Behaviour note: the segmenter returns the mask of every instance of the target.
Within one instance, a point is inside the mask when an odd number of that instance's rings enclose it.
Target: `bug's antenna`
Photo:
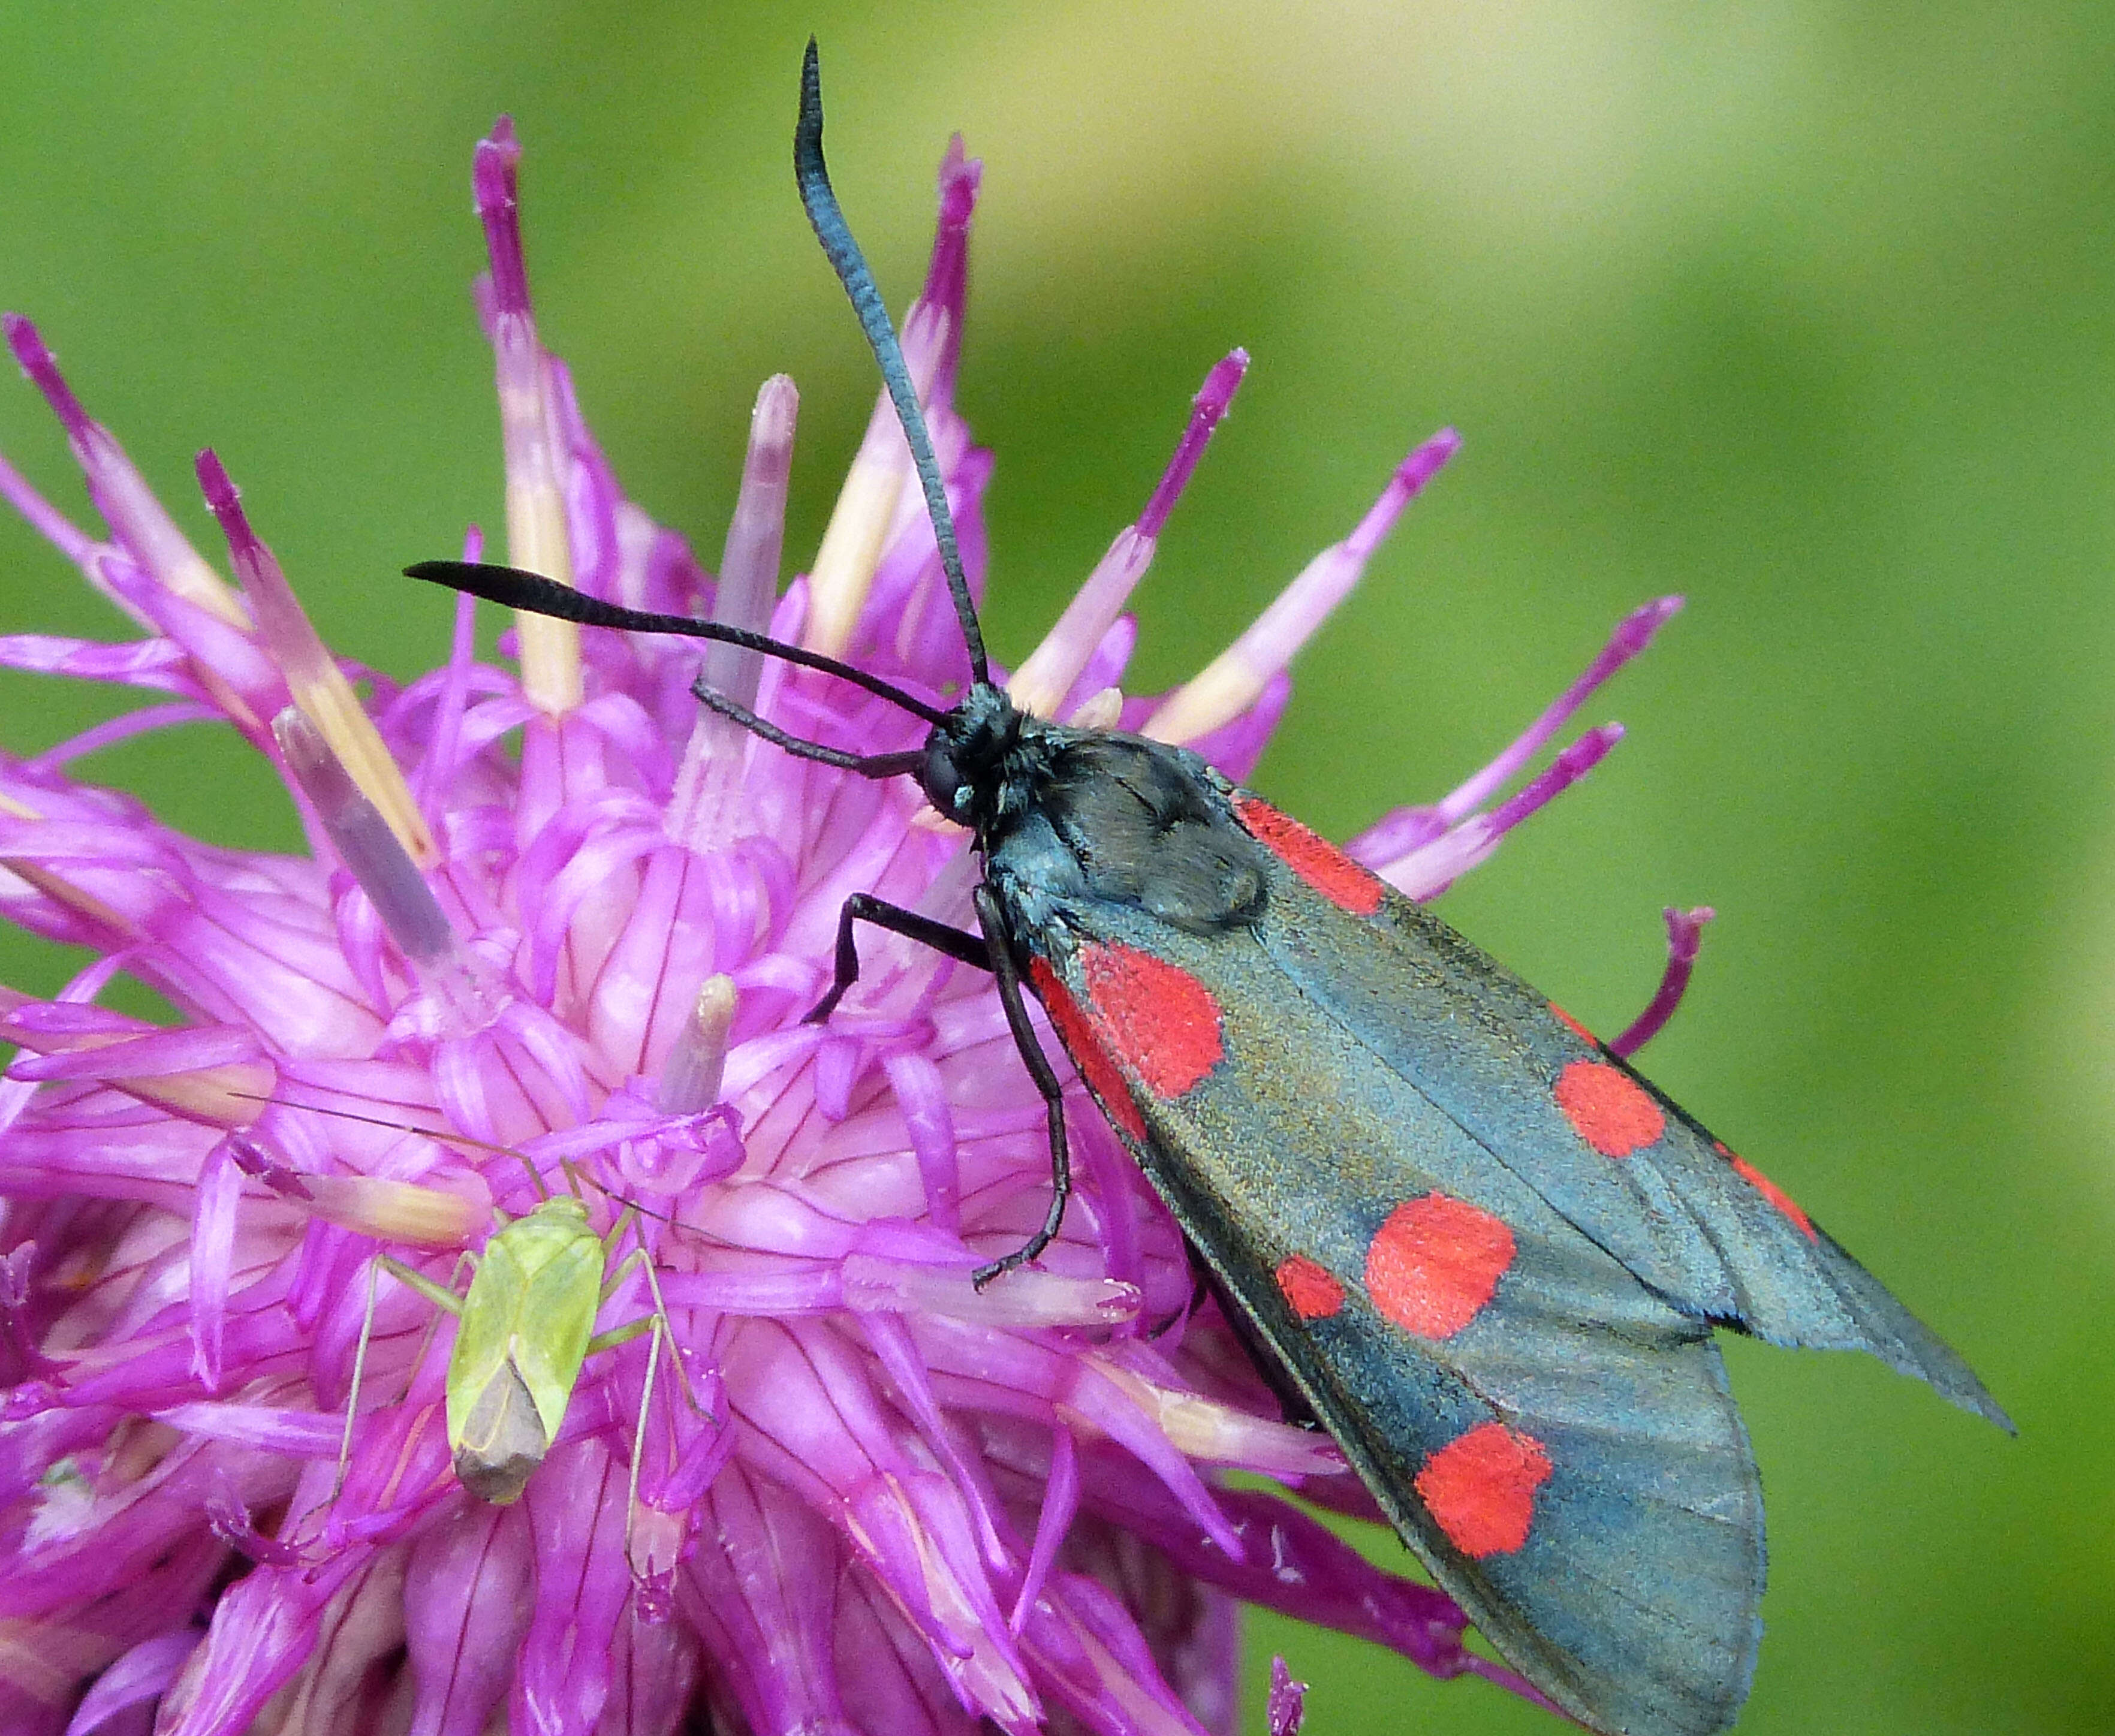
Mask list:
[[[259,1104],[304,1111],[389,1130],[427,1138],[439,1143],[456,1144],[517,1160],[525,1166],[541,1199],[551,1197],[547,1185],[530,1156],[516,1147],[485,1141],[445,1129],[432,1128],[368,1115],[337,1107],[239,1091],[232,1091],[227,1094]],[[587,1183],[608,1198],[651,1219],[680,1228],[691,1228],[671,1215],[653,1210],[627,1196],[617,1192],[590,1176]],[[570,1180],[577,1183],[582,1177],[570,1157],[559,1160]]]
[[[822,144],[824,122],[817,44],[811,35],[804,57],[794,151],[796,179],[802,202],[823,250],[836,270],[876,356],[883,382],[902,425],[924,492],[951,598],[963,632],[974,680],[979,686],[989,685],[989,670],[980,625],[962,566],[943,481],[903,352],[870,271],[850,230],[829,181]]]

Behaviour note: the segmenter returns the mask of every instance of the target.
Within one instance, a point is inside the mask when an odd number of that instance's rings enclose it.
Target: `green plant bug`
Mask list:
[[[497,1505],[516,1500],[555,1440],[586,1358],[654,1331],[641,1417],[649,1399],[666,1318],[650,1257],[641,1246],[611,1266],[617,1246],[635,1221],[637,1208],[627,1204],[605,1237],[593,1230],[584,1200],[571,1193],[544,1198],[533,1211],[494,1230],[462,1294],[386,1255],[375,1264],[459,1321],[445,1383],[447,1437],[456,1477],[474,1495]],[[653,1312],[597,1335],[594,1317],[635,1266],[643,1270],[656,1300]]]
[[[461,1293],[387,1254],[374,1257],[348,1394],[336,1485],[342,1488],[351,1452],[377,1302],[376,1280],[383,1271],[459,1322],[445,1385],[447,1441],[456,1477],[471,1494],[497,1506],[516,1502],[555,1442],[586,1358],[652,1333],[631,1457],[629,1506],[635,1515],[647,1420],[663,1345],[668,1346],[688,1403],[704,1413],[679,1357],[652,1256],[643,1241],[620,1258],[617,1251],[642,1217],[659,1216],[612,1193],[622,1207],[607,1234],[594,1230],[574,1163],[562,1160],[570,1191],[553,1195],[527,1153],[444,1130],[384,1121],[319,1105],[285,1105],[514,1157],[523,1165],[539,1198],[534,1210],[512,1219],[494,1207],[495,1225],[480,1255],[463,1251],[455,1270],[470,1263],[470,1282]],[[643,1275],[654,1300],[649,1313],[597,1334],[594,1319],[635,1269]]]

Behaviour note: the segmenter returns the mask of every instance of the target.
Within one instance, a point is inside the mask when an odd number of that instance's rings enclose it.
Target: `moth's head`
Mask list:
[[[950,820],[981,831],[1001,810],[1008,757],[1021,741],[1025,719],[998,687],[988,682],[974,685],[960,704],[934,726],[926,740],[924,759],[916,773],[922,790],[936,810]]]

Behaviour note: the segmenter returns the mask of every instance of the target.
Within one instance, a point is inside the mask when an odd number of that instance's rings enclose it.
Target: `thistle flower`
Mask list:
[[[60,419],[105,529],[77,529],[1,460],[0,490],[138,630],[111,644],[25,634],[0,640],[0,663],[164,696],[32,758],[0,757],[0,907],[14,923],[93,956],[54,999],[0,991],[0,1033],[21,1050],[1,1086],[0,1724],[11,1732],[477,1731],[774,1732],[1230,1731],[1236,1602],[1246,1601],[1379,1641],[1429,1671],[1525,1684],[1462,1646],[1463,1616],[1443,1595],[1377,1569],[1284,1497],[1223,1482],[1241,1470],[1346,1514],[1374,1513],[1326,1438],[1289,1425],[1191,1273],[1177,1230],[1076,1087],[1070,1117],[1081,1190],[1045,1257],[980,1291],[970,1276],[1040,1222],[1049,1186],[1041,1112],[989,981],[887,940],[827,1028],[799,1022],[828,983],[838,908],[857,891],[959,920],[972,877],[960,834],[924,812],[908,780],[874,785],[789,757],[695,708],[697,674],[800,735],[874,753],[913,746],[915,723],[843,684],[739,652],[519,621],[509,670],[476,660],[466,598],[441,666],[402,687],[328,653],[214,456],[197,465],[234,584],[198,550],[71,391],[35,328],[11,318],[7,340]],[[621,492],[535,323],[517,213],[518,145],[506,121],[477,149],[474,181],[492,263],[476,300],[496,359],[510,560],[617,602],[769,630],[937,697],[966,668],[901,433],[880,402],[810,572],[778,590],[797,394],[783,377],[764,385],[718,575]],[[477,1500],[452,1471],[443,1402],[451,1321],[374,1264],[383,1252],[442,1285],[500,1219],[525,1213],[563,1163],[600,1225],[631,1202],[638,1248],[599,1317],[606,1327],[657,1314],[668,1327],[588,1359],[551,1449],[516,1505]],[[1291,692],[1286,667],[1456,444],[1445,432],[1411,452],[1369,512],[1195,680],[1155,699],[1120,692],[1135,628],[1123,610],[1247,364],[1238,350],[1210,370],[1165,475],[1011,685],[1037,711],[1188,742],[1236,779],[1250,771]],[[1510,797],[1504,790],[1678,605],[1668,598],[1631,616],[1586,673],[1493,763],[1438,803],[1391,813],[1349,848],[1412,896],[1438,894],[1614,744],[1614,726],[1585,731]],[[170,830],[136,799],[76,780],[74,763],[131,734],[200,721],[231,726],[279,771],[310,841],[304,857],[211,847]],[[980,500],[992,468],[953,407],[979,165],[954,142],[943,163],[931,270],[903,328],[975,588],[987,566]],[[1632,1046],[1678,999],[1703,912],[1670,917],[1670,974]],[[158,991],[178,1016],[155,1027],[99,1004],[120,973]],[[1298,1689],[1282,1675],[1271,1728],[1297,1727]]]

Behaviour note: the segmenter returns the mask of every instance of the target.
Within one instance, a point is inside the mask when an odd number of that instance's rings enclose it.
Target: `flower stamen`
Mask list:
[[[1196,676],[1168,698],[1140,728],[1148,738],[1177,744],[1195,740],[1237,717],[1262,695],[1267,685],[1356,584],[1372,554],[1406,508],[1458,448],[1460,436],[1448,428],[1421,444],[1399,465],[1385,491],[1350,536],[1318,555],[1232,645]]]
[[[226,536],[232,562],[265,647],[284,676],[294,703],[390,829],[411,861],[420,868],[432,868],[439,859],[434,840],[398,767],[339,666],[326,648],[271,551],[255,534],[239,502],[238,492],[217,455],[209,447],[196,456],[196,474],[207,502]]]
[[[520,226],[518,170],[521,150],[511,117],[502,116],[475,152],[473,174],[474,198],[488,238],[489,334],[494,353],[505,463],[508,562],[570,586],[575,582],[573,554],[566,512],[564,460],[549,369],[530,302]],[[579,707],[584,697],[579,627],[570,621],[516,612],[523,691],[546,714],[562,715]]]
[[[1213,366],[1194,399],[1191,415],[1173,456],[1139,520],[1117,534],[1103,557],[1044,639],[1010,678],[1007,690],[1016,706],[1040,716],[1053,717],[1154,559],[1159,535],[1245,376],[1250,360],[1246,350],[1237,348]]]

